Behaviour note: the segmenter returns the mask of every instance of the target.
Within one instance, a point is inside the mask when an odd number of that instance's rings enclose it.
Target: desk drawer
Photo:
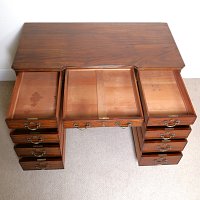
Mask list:
[[[142,154],[142,155],[139,160],[139,165],[142,166],[159,165],[169,165],[178,164],[181,158],[182,158],[182,153],[180,152],[176,152],[178,153],[173,153],[169,154],[171,153],[163,154]]]
[[[108,126],[141,126],[143,121],[143,114],[140,102],[137,85],[134,72],[130,66],[126,68],[108,69],[105,68],[101,69],[70,69],[66,70],[65,76],[64,99],[63,108],[63,112],[64,128],[70,128],[74,127],[83,128]]]
[[[55,158],[44,158],[40,159],[36,158],[23,158],[19,160],[19,162],[23,170],[45,170],[60,169],[64,169],[64,167],[62,157],[57,157]]]
[[[20,72],[17,76],[11,99],[10,105],[6,120],[7,124],[10,129],[23,129],[23,128],[31,130],[36,130],[40,128],[54,128],[58,127],[59,114],[61,93],[62,77],[61,73],[57,72]]]
[[[191,131],[191,127],[189,126],[180,126],[178,127],[173,128],[157,127],[151,127],[143,128],[143,134],[142,132],[143,138],[143,140],[160,139],[179,139],[187,138]]]
[[[103,127],[130,127],[134,124],[138,123],[139,125],[141,122],[139,118],[138,121],[135,118],[134,120],[130,119],[122,119],[104,120],[91,120],[93,119],[89,120],[67,121],[65,123],[65,127],[72,128],[86,128]]]
[[[60,141],[59,136],[58,129],[39,129],[36,131],[32,131],[25,129],[18,129],[11,131],[10,136],[13,142],[13,143],[18,144],[23,144],[30,143],[34,144],[49,143],[59,143]]]
[[[59,144],[42,144],[38,145],[15,145],[14,150],[15,148],[16,153],[18,156],[19,157],[34,157],[38,158],[43,157],[56,157],[61,156],[61,148]]]
[[[165,143],[158,140],[155,140],[151,141],[145,141],[141,147],[141,151],[145,153],[152,152],[172,152],[183,151],[183,150],[187,143],[187,140],[179,140],[175,141],[175,140]]]
[[[171,128],[180,125],[188,125],[193,124],[196,119],[196,115],[194,110],[190,99],[179,71],[175,70],[139,70],[137,75],[142,102],[143,106],[145,119],[147,126],[163,126]]]

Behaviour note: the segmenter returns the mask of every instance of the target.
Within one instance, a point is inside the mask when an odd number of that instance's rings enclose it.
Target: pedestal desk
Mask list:
[[[177,164],[182,156],[182,151],[187,143],[187,138],[191,130],[190,125],[194,123],[196,115],[180,73],[184,64],[174,40],[166,23],[24,23],[17,51],[12,67],[17,75],[6,120],[7,125],[11,130],[10,135],[14,144],[14,149],[19,158],[19,162],[24,170],[47,169],[64,169],[65,136],[65,128],[72,128],[83,129],[93,127],[125,127],[129,126],[132,130],[137,157],[139,165]]]

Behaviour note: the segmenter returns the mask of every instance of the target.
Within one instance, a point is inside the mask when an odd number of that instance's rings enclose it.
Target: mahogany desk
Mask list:
[[[6,120],[8,127],[12,129],[10,135],[15,145],[14,149],[20,158],[19,162],[24,170],[45,169],[59,169],[64,168],[65,137],[64,128],[71,128],[83,129],[93,127],[103,127],[118,126],[123,127],[130,126],[132,129],[139,166],[140,165],[177,164],[182,156],[182,152],[187,142],[187,137],[191,130],[190,125],[194,123],[196,115],[183,81],[180,74],[184,64],[167,24],[163,23],[25,23],[23,28],[15,58],[12,67],[16,72],[17,76]]]

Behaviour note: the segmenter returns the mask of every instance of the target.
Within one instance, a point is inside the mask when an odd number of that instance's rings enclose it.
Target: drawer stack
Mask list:
[[[10,136],[14,144],[15,144],[14,149],[19,158],[19,162],[23,170],[59,169],[64,169],[65,135],[63,125],[61,118],[61,109],[60,109],[62,102],[60,102],[62,79],[60,72],[22,72],[18,74],[13,91],[9,110],[6,121],[9,128],[11,129]]]
[[[193,124],[196,118],[196,115],[187,92],[179,72],[175,70],[149,70],[138,71],[137,76],[140,94],[144,113],[145,121],[142,127],[132,128],[139,165],[175,164],[177,164],[180,160],[182,156],[182,152],[187,143],[187,138],[191,130],[189,125]]]
[[[160,144],[162,144],[162,140],[154,140],[141,141],[140,137],[141,133],[141,128],[132,127],[132,131],[134,139],[136,154],[138,160],[138,164],[141,166],[157,165],[176,164],[179,162],[182,156],[182,153],[180,152],[174,152],[164,151],[160,151]],[[144,151],[143,149],[144,143],[147,142],[153,142],[155,141],[156,144],[153,144],[154,148],[153,152],[152,150]],[[148,144],[146,144],[144,145],[148,146]]]
[[[154,128],[150,127],[150,128],[144,126],[142,127],[138,127],[132,128],[135,144],[136,152],[139,164],[140,165],[159,165],[174,164],[178,164],[182,156],[181,152],[184,148],[187,143],[187,139],[186,138],[188,134],[189,134],[191,130],[189,126],[185,126],[185,129],[181,127],[181,128]],[[183,135],[182,133],[181,131],[183,131]]]
[[[24,170],[47,169],[63,169],[64,167],[63,163],[64,155],[64,149],[65,135],[63,130],[55,129],[39,129],[36,131],[32,131],[20,129],[15,129],[17,130],[11,131],[10,135],[12,139],[15,144],[14,149],[17,155],[20,159],[19,162],[21,166]]]

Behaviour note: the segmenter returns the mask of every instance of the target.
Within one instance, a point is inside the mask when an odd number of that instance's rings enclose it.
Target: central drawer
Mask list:
[[[10,105],[7,116],[6,120],[7,124],[10,129],[23,129],[23,128],[31,130],[36,130],[40,128],[57,128],[58,126],[61,93],[62,77],[60,72],[20,72],[17,76],[11,99]]]
[[[64,100],[63,112],[64,126],[66,128],[81,128],[109,126],[141,126],[143,121],[143,115],[138,92],[134,71],[130,66],[126,68],[105,69],[70,69],[66,70],[65,77]]]

